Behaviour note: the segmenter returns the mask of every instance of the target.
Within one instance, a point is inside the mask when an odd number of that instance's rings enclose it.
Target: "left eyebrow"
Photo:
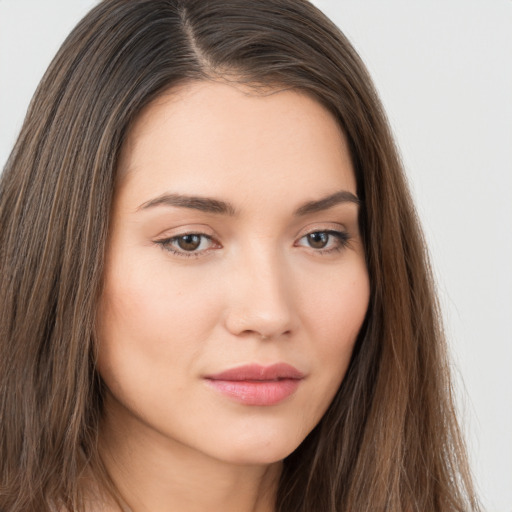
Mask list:
[[[295,216],[302,216],[323,211],[331,208],[339,204],[347,203],[352,203],[359,206],[361,202],[357,196],[350,192],[345,190],[341,190],[321,199],[307,202],[300,206],[294,213]]]

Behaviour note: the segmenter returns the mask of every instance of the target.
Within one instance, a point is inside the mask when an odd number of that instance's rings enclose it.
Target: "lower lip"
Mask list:
[[[237,401],[246,405],[261,406],[266,406],[275,405],[283,401],[294,393],[300,384],[300,379],[285,379],[274,381],[236,381],[207,379],[208,383],[219,392]]]

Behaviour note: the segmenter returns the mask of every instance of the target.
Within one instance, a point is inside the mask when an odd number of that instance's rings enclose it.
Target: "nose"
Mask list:
[[[231,276],[230,283],[229,302],[226,309],[225,324],[227,329],[230,333],[239,337],[253,335],[263,339],[275,339],[292,333],[297,324],[297,317],[293,302],[292,284],[284,262],[280,261],[278,255],[271,252],[254,251],[251,255],[238,262]]]

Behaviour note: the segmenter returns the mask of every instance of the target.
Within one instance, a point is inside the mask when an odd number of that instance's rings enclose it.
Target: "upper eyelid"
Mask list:
[[[299,237],[299,239],[312,234],[317,233],[325,233],[333,235],[338,234],[346,236],[350,236],[347,230],[343,229],[335,229],[329,228],[327,229],[314,229],[310,231],[305,232],[304,234]]]
[[[349,234],[349,231],[344,224],[337,222],[316,222],[302,228],[297,232],[296,237],[298,239],[309,234],[317,232],[337,232]]]
[[[181,231],[173,233],[169,233],[169,231],[173,231],[181,228],[174,228],[171,230],[167,229],[155,237],[155,241],[163,241],[170,240],[189,235],[195,235],[202,236],[220,243],[218,240],[219,236],[211,230],[201,229],[184,229]],[[294,237],[295,239],[299,239],[310,234],[318,232],[322,232],[343,233],[348,235],[349,231],[342,224],[336,223],[326,223],[321,226],[316,225],[303,228],[296,233]]]
[[[207,237],[219,243],[223,237],[213,228],[209,224],[197,223],[189,223],[179,226],[171,227],[161,231],[154,239],[156,241],[168,240],[182,236],[195,234]],[[314,232],[327,231],[341,232],[351,236],[353,227],[349,222],[350,228],[343,222],[334,219],[327,221],[318,220],[310,222],[296,231],[294,237],[295,240]]]
[[[184,231],[184,232],[176,234],[164,235],[166,234],[159,236],[155,237],[155,241],[168,241],[178,239],[185,236],[189,236],[194,235],[204,237],[213,240],[216,238],[214,236],[207,233],[203,233],[198,231]]]
[[[313,230],[305,233],[301,236],[297,238],[297,242],[308,236],[312,234],[319,233],[325,233],[338,239],[342,241],[347,242],[352,238],[348,231],[344,230],[324,229],[316,229],[318,230]]]
[[[166,234],[155,237],[155,241],[168,241],[180,238],[181,237],[189,235],[193,235],[202,236],[211,240],[215,241],[219,243],[215,235],[197,230],[185,230],[179,233],[173,234]],[[348,231],[344,228],[337,226],[336,228],[330,227],[318,227],[312,228],[305,230],[301,230],[296,236],[295,234],[295,239],[300,239],[310,234],[323,232],[330,233],[339,233],[349,235]]]
[[[217,238],[216,232],[207,226],[201,225],[198,227],[194,226],[186,225],[182,226],[173,228],[168,228],[160,232],[159,234],[155,236],[155,240],[168,240],[182,236],[191,235],[199,235],[207,237],[213,239]]]

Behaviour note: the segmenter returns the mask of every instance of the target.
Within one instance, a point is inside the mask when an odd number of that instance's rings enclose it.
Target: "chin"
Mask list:
[[[220,442],[218,446],[219,450],[216,456],[226,462],[241,465],[267,465],[282,461],[284,459],[297,449],[304,439],[304,437],[296,438],[286,432],[279,435],[270,435],[265,438],[257,436],[251,439],[248,435],[236,441],[232,439],[222,446]]]

